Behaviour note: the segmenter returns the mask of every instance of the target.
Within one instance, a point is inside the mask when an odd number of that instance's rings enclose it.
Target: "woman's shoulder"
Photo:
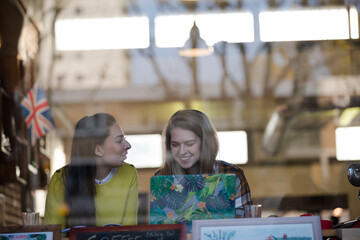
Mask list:
[[[225,161],[223,160],[216,160],[217,164],[222,166],[226,166],[231,167],[238,168],[240,167],[236,165]]]
[[[156,172],[154,174],[154,176],[160,175],[160,170],[162,169],[160,169],[156,170]]]
[[[119,168],[124,168],[129,169],[136,170],[135,166],[129,163],[124,162],[122,166]]]
[[[127,174],[132,175],[136,173],[137,171],[134,165],[127,163],[123,163],[123,164],[120,168],[119,166],[117,172],[123,174]]]
[[[54,172],[54,176],[56,174],[61,174],[68,169],[68,165],[66,165],[58,169]]]
[[[114,183],[115,182],[122,182],[122,184],[131,184],[135,181],[137,180],[138,176],[137,171],[134,165],[128,163],[124,163],[122,166],[118,167],[115,174],[113,178],[110,182]],[[104,185],[106,185],[105,183]]]
[[[58,169],[53,173],[52,178],[57,179],[62,178],[64,173],[67,171],[68,167],[68,165],[66,165]]]
[[[48,188],[51,189],[60,188],[62,189],[64,185],[65,181],[65,174],[68,168],[67,164],[66,166],[60,168],[55,171],[52,176],[50,180]]]
[[[220,160],[216,160],[217,164],[216,164],[220,173],[243,173],[243,170],[238,166],[234,164],[226,162],[227,161]]]

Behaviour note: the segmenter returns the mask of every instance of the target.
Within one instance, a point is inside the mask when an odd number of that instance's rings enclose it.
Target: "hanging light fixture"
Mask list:
[[[190,35],[188,40],[185,43],[183,48],[179,50],[179,54],[180,56],[189,57],[197,57],[209,55],[213,53],[213,47],[211,47],[207,46],[206,42],[200,37],[200,32],[195,22],[194,23],[190,31]]]

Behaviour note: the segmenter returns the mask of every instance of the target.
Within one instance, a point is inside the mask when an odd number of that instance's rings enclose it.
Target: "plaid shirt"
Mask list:
[[[239,217],[243,217],[244,215],[244,205],[251,205],[252,203],[250,188],[247,181],[243,170],[239,167],[233,164],[228,163],[224,161],[216,161],[215,170],[216,174],[223,173],[233,173],[237,175],[237,189],[235,205],[236,209],[236,216]]]

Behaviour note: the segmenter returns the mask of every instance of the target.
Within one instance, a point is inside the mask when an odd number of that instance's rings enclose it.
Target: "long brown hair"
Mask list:
[[[159,170],[159,174],[164,175],[186,174],[182,168],[176,161],[173,156],[171,152],[171,130],[177,127],[187,130],[192,131],[196,136],[200,138],[201,142],[201,152],[199,162],[200,166],[199,170],[199,174],[206,173],[214,173],[214,166],[219,147],[218,140],[215,128],[207,116],[207,115],[200,111],[192,109],[184,109],[176,112],[169,120],[167,125],[164,129],[163,134],[164,139],[165,160],[164,166]]]
[[[102,145],[109,135],[110,127],[117,122],[115,120],[111,115],[104,113],[99,113],[92,116],[87,116],[80,119],[76,125],[73,139],[70,159],[70,163],[64,172],[65,186],[65,200],[69,208],[69,214],[67,217],[67,223],[68,227],[78,225],[95,226],[96,224],[95,207],[94,198],[96,194],[95,187],[95,180],[96,166],[95,149],[96,145]]]

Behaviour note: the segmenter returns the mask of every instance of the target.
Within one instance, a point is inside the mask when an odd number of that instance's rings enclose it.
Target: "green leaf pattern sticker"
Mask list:
[[[235,198],[236,178],[228,174],[219,174],[205,175],[182,175],[160,176],[156,178],[151,178],[150,215],[150,224],[168,224],[185,223],[189,224],[193,219],[211,219],[234,218],[235,214]]]

